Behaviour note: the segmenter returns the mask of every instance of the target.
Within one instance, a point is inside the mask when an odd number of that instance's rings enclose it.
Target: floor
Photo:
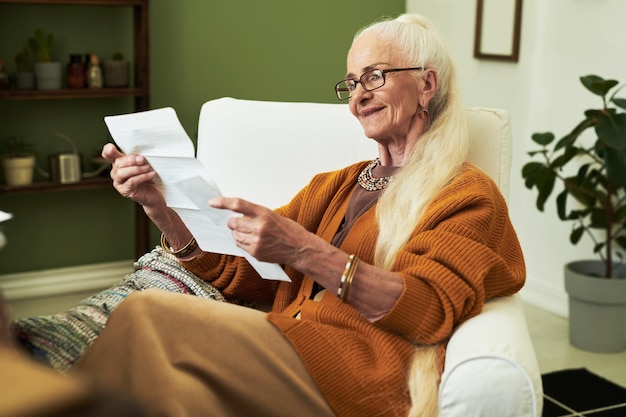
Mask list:
[[[529,329],[538,358],[539,366],[542,373],[569,368],[586,368],[590,371],[626,388],[626,350],[620,353],[602,354],[584,351],[569,345],[568,326],[567,319],[525,303],[526,317]]]

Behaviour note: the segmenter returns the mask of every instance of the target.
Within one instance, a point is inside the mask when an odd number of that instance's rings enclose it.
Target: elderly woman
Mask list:
[[[447,339],[457,325],[480,312],[486,299],[515,293],[523,285],[525,274],[523,257],[502,196],[486,174],[464,162],[469,143],[464,110],[457,91],[455,72],[447,47],[427,21],[417,15],[402,15],[396,19],[378,22],[357,33],[347,56],[347,75],[335,87],[338,98],[349,102],[350,111],[360,122],[367,136],[378,142],[378,158],[314,177],[288,204],[274,211],[237,198],[217,198],[208,203],[213,207],[241,213],[227,222],[238,245],[259,260],[282,264],[292,282],[263,281],[243,258],[202,252],[181,220],[167,207],[154,179],[156,174],[142,156],[120,154],[112,144],[103,148],[103,156],[113,163],[112,176],[116,190],[137,202],[163,233],[162,244],[190,270],[229,297],[273,303],[269,314],[246,307],[153,290],[130,294],[114,312],[103,332],[71,371],[92,377],[104,386],[126,390],[154,415],[189,416],[371,416],[436,415],[436,390]]]

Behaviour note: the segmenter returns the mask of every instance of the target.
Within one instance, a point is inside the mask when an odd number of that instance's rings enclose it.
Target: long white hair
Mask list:
[[[404,14],[392,20],[385,20],[376,22],[357,33],[355,40],[363,33],[375,33],[382,41],[387,42],[408,58],[408,66],[429,68],[436,72],[439,79],[438,89],[428,105],[430,124],[418,140],[408,161],[395,175],[394,179],[382,194],[376,207],[379,231],[375,254],[375,265],[388,270],[393,269],[398,252],[406,245],[430,202],[437,193],[458,174],[466,158],[469,147],[469,137],[466,118],[466,111],[458,92],[455,66],[447,45],[430,22],[422,16],[413,14]],[[437,392],[439,373],[436,366],[435,347],[427,348],[419,347],[416,352],[409,374],[409,386],[412,402],[411,417],[437,415]]]

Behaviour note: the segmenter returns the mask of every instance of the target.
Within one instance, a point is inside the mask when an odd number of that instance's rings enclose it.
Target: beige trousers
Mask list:
[[[92,389],[84,379],[62,376],[54,370],[43,365],[16,348],[7,346],[0,346],[0,417],[140,417],[144,415],[137,405],[121,394]]]
[[[179,417],[192,416],[213,416],[323,417],[335,415],[291,345],[273,325],[267,321],[264,313],[249,308],[187,295],[175,294],[159,290],[148,290],[131,294],[112,314],[106,328],[71,371],[94,380],[104,388],[127,392],[152,415]]]

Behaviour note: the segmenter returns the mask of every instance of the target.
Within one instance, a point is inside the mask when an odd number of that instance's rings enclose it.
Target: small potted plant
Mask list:
[[[29,46],[35,58],[34,69],[37,88],[47,90],[60,89],[62,85],[62,66],[60,61],[53,61],[52,51],[54,40],[53,34],[49,33],[45,33],[38,28],[33,36],[29,40]]]
[[[20,137],[14,136],[7,136],[0,139],[0,157],[2,164],[6,184],[10,186],[24,186],[32,183],[35,165],[35,153],[32,145]]]
[[[540,159],[525,164],[521,170],[527,188],[537,190],[536,207],[542,212],[548,198],[553,192],[556,183],[560,183],[562,188],[556,199],[557,214],[560,220],[572,222],[573,226],[570,235],[570,242],[575,245],[585,236],[592,240],[595,260],[581,260],[568,263],[565,267],[565,287],[569,297],[570,340],[572,344],[583,349],[601,352],[613,352],[626,350],[626,334],[622,320],[626,320],[626,266],[623,259],[626,248],[626,112],[626,99],[616,97],[619,83],[615,80],[606,80],[593,74],[579,79],[588,91],[601,98],[602,107],[586,110],[583,118],[572,131],[556,142],[554,134],[550,132],[532,134],[532,140],[542,148],[529,153],[531,157]]]
[[[27,44],[25,45],[21,52],[17,53],[15,56],[16,71],[15,85],[17,89],[24,90],[34,89],[35,85],[31,52]]]
[[[104,87],[127,87],[129,84],[129,62],[125,60],[122,54],[118,52],[113,55],[113,59],[104,61]]]

